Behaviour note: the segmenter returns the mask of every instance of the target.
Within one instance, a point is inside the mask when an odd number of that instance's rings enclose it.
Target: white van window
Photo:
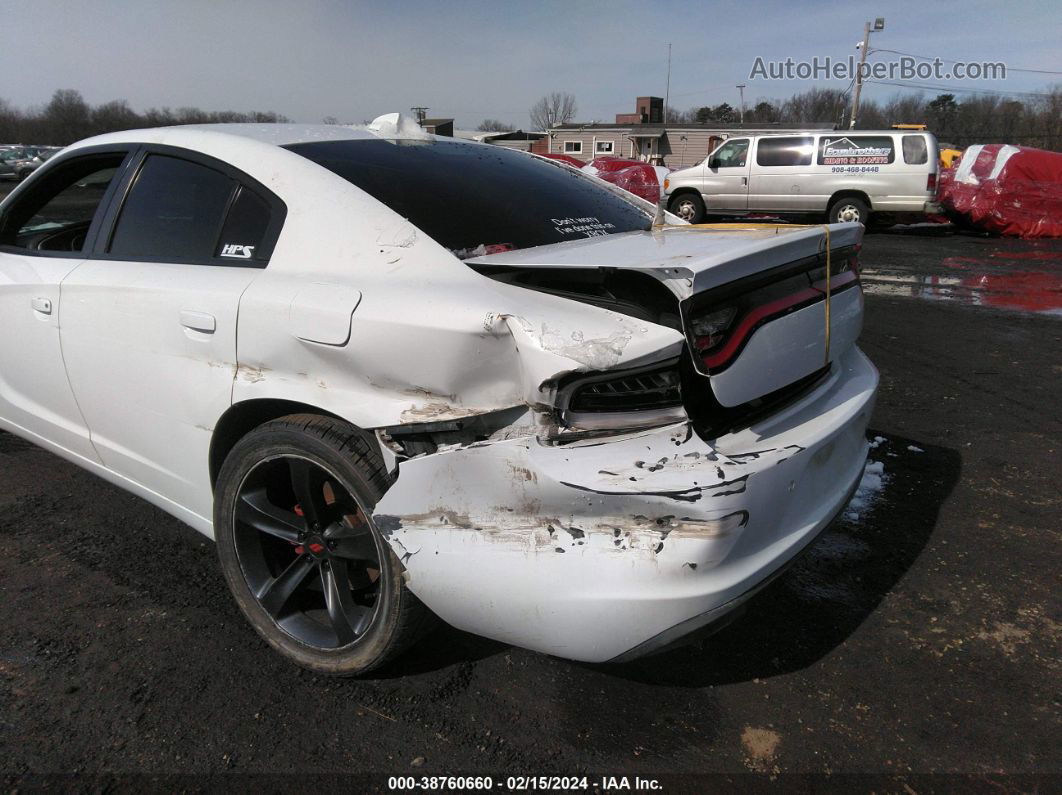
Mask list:
[[[902,140],[903,157],[906,164],[925,164],[928,160],[928,150],[925,138],[920,135],[905,135]]]
[[[889,164],[895,161],[895,150],[893,138],[889,136],[875,136],[854,135],[850,136],[822,136],[817,160],[819,165],[874,165]]]
[[[729,141],[718,149],[710,158],[709,166],[714,168],[719,167],[745,167],[749,144],[749,139],[737,139]]]
[[[759,140],[756,156],[757,166],[807,166],[811,164],[814,150],[814,142],[811,136],[795,137],[763,138]]]

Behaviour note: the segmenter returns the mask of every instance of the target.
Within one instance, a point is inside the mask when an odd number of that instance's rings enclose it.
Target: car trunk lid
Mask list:
[[[703,392],[707,381],[712,402],[729,409],[754,402],[808,380],[853,346],[861,330],[863,303],[854,260],[864,231],[859,223],[824,226],[790,226],[759,224],[723,224],[708,226],[667,226],[643,232],[628,232],[466,259],[467,265],[493,276],[515,272],[564,276],[589,270],[638,273],[651,277],[669,290],[677,307],[676,321],[687,338],[693,393]]]

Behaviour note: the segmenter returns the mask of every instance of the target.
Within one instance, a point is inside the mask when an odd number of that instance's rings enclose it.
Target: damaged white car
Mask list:
[[[217,541],[221,564],[236,600],[255,629],[284,656],[315,671],[353,675],[379,666],[419,637],[432,613],[461,629],[531,649],[584,661],[626,660],[664,648],[697,630],[711,629],[794,559],[840,512],[861,477],[878,374],[856,346],[864,306],[855,263],[863,227],[692,227],[607,184],[551,161],[497,147],[424,135],[395,115],[358,130],[335,126],[229,125],[129,131],[83,141],[54,157],[0,204],[0,425],[146,499]]]

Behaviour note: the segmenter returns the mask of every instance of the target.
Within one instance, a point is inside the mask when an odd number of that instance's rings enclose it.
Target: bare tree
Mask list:
[[[533,131],[546,130],[561,124],[570,122],[576,111],[576,103],[574,95],[562,92],[553,92],[539,99],[530,109],[530,119]]]
[[[514,127],[499,120],[487,118],[483,120],[477,128],[478,131],[493,132],[509,132],[514,131]]]

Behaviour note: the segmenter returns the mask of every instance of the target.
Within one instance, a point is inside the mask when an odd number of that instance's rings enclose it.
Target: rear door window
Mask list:
[[[890,136],[849,135],[822,136],[818,150],[818,160],[818,165],[844,166],[881,165],[893,163],[895,159],[894,139]]]
[[[492,252],[531,247],[629,231],[651,229],[652,218],[646,211],[566,167],[544,159],[500,147],[442,141],[376,140],[321,141],[291,145],[286,148],[324,167],[357,186],[405,218],[461,258]]]
[[[795,137],[763,138],[758,141],[756,159],[757,165],[770,167],[783,166],[806,166],[811,165],[814,152],[814,142],[812,136],[793,136]]]
[[[905,135],[902,140],[903,157],[906,164],[924,164],[928,162],[928,149],[925,137],[920,135]]]
[[[222,222],[237,184],[230,176],[200,164],[170,156],[151,154],[145,160],[128,193],[117,222],[108,251],[115,257],[179,262],[208,260],[213,257]]]

